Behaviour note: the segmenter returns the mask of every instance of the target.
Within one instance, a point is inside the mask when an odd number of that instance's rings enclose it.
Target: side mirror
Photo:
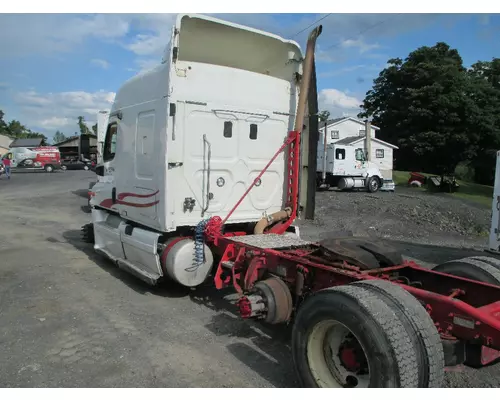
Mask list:
[[[99,176],[104,176],[104,165],[99,165],[95,167],[95,173]]]

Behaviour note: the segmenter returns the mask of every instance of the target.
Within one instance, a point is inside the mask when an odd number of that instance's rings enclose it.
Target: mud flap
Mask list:
[[[479,344],[473,344],[467,343],[465,347],[465,360],[464,364],[474,368],[480,368],[488,365],[500,358],[500,352],[491,348],[483,346]]]

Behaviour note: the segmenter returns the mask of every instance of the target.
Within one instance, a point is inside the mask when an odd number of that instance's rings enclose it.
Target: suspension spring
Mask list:
[[[193,272],[197,270],[201,264],[205,262],[206,259],[204,249],[204,233],[206,225],[209,220],[202,220],[196,225],[194,235],[194,253],[193,266],[185,269],[186,272]]]

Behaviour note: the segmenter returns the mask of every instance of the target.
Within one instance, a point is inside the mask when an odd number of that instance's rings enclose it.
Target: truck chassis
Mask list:
[[[239,294],[238,307],[241,317],[259,319],[269,324],[292,324],[292,354],[294,366],[302,387],[441,387],[445,366],[466,363],[474,367],[486,365],[500,356],[500,261],[487,257],[469,258],[447,262],[429,270],[407,261],[383,245],[353,237],[332,239],[318,243],[302,240],[298,234],[290,233],[298,208],[300,145],[301,131],[291,131],[283,144],[225,218],[215,216],[201,222],[194,231],[174,239],[165,237],[158,246],[164,278],[170,275],[165,267],[170,250],[181,240],[195,240],[195,261],[204,258],[203,245],[208,245],[213,253],[215,269],[214,282],[217,289],[232,287]],[[253,235],[246,229],[237,230],[226,221],[282,151],[287,151],[285,211],[277,218],[267,217],[257,223]],[[307,70],[309,50],[322,30],[319,26],[310,36],[305,64]],[[89,224],[83,227],[85,240],[93,242],[93,226]]]
[[[298,235],[288,233],[296,216],[299,172],[300,132],[293,131],[268,165],[284,150],[288,151],[288,218],[268,225],[261,235],[231,230],[224,225],[230,214],[224,219],[213,217],[203,222],[202,239],[199,231],[193,239],[206,243],[213,251],[216,267],[214,279],[216,289],[231,287],[239,294],[238,307],[241,317],[259,319],[269,324],[293,323],[292,344],[293,362],[302,387],[441,387],[445,365],[467,364],[477,368],[490,363],[500,356],[500,261],[489,257],[475,257],[447,262],[430,270],[408,261],[386,247],[354,237],[332,239],[318,243],[302,240]],[[161,258],[163,266],[170,249],[179,241],[193,238],[188,236],[181,236],[162,247]],[[85,236],[90,239],[92,232],[90,224],[84,227]],[[235,209],[251,189],[252,184],[231,212]],[[254,185],[266,170],[267,166],[255,180]]]

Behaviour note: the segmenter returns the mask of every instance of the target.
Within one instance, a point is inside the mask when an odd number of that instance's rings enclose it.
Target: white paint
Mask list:
[[[97,161],[99,164],[102,163],[102,155],[103,145],[106,133],[109,117],[109,112],[102,110],[97,113]]]
[[[111,188],[116,187],[117,196],[122,193],[133,193],[148,197],[128,197],[127,201],[141,204],[157,202],[153,207],[132,207],[122,204],[111,205],[124,219],[131,220],[160,231],[174,231],[180,226],[192,226],[214,214],[224,218],[278,149],[293,126],[299,89],[294,80],[295,73],[301,73],[301,52],[297,43],[285,40],[275,35],[208,17],[188,14],[178,16],[170,41],[161,64],[150,71],[138,75],[123,84],[117,93],[110,115],[109,124],[117,123],[116,153],[112,160],[105,160],[106,173],[111,179],[104,179],[94,187],[97,196],[91,202],[96,205],[111,197]],[[262,185],[254,188],[227,222],[252,222],[260,219],[264,211],[271,213],[282,209],[285,162],[281,153],[262,178]],[[184,210],[185,199],[195,199],[193,210]],[[175,104],[176,110],[175,117],[169,114],[170,104]],[[225,185],[220,187],[215,183],[219,177],[224,177]],[[250,138],[250,131],[257,129],[257,139]],[[231,137],[224,137],[224,130],[232,130]],[[173,59],[174,48],[178,48],[177,59]],[[212,198],[207,201],[207,192],[212,193]],[[204,207],[208,211],[202,215]]]
[[[490,232],[489,239],[489,251],[500,252],[500,186],[500,151],[497,151],[497,155],[495,177],[493,196],[492,203],[492,212]]]
[[[331,144],[343,139],[350,137],[361,137],[359,132],[365,130],[365,122],[352,117],[346,117],[339,121],[332,123],[327,126],[327,144]],[[319,142],[323,143],[324,132],[325,130],[324,123],[320,121],[319,125],[320,129],[320,135]],[[371,124],[371,137],[374,138],[376,137],[376,132],[381,129]],[[339,135],[337,139],[332,138],[332,131],[338,131]]]

